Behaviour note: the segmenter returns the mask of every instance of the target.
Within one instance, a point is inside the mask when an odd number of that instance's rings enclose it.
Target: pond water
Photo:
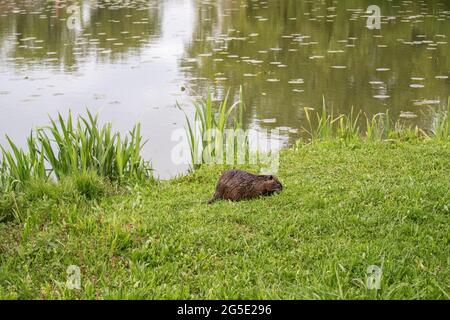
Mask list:
[[[283,0],[271,1],[249,0],[108,0],[53,1],[35,0],[0,0],[0,144],[5,134],[22,143],[32,127],[48,123],[48,115],[53,116],[60,112],[83,113],[87,108],[100,113],[101,121],[112,121],[115,128],[124,131],[141,121],[143,137],[150,139],[144,150],[144,156],[151,161],[158,175],[165,178],[187,171],[187,164],[179,165],[171,162],[171,152],[178,141],[172,141],[173,132],[185,127],[185,114],[175,106],[178,101],[189,115],[193,113],[192,101],[206,94],[209,87],[219,99],[229,89],[232,96],[236,96],[243,85],[246,105],[245,127],[263,131],[277,127],[282,145],[287,146],[298,138],[305,123],[304,107],[320,109],[324,97],[328,107],[336,113],[347,113],[353,108],[371,115],[389,110],[393,116],[426,129],[431,126],[430,109],[445,105],[450,94],[450,2],[446,0],[401,1],[351,0]],[[378,4],[382,14],[380,28],[368,29],[367,7]]]

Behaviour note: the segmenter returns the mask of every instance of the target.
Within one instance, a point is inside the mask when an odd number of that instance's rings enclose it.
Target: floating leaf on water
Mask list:
[[[304,82],[304,80],[302,79],[294,79],[287,82],[290,84],[303,84]]]
[[[19,41],[27,41],[34,40],[37,38],[35,37],[26,37],[28,38],[19,39]]]
[[[423,101],[418,101],[414,102],[414,105],[418,106],[427,105],[436,105],[441,103],[441,101],[439,100],[421,100]]]
[[[410,119],[417,118],[417,114],[416,114],[412,112],[407,111],[407,112],[402,111],[400,115],[401,119],[402,118]]]
[[[384,100],[382,99],[387,99],[391,97],[388,95],[375,95],[374,98]]]
[[[261,64],[265,61],[257,60],[245,60],[245,62],[247,62],[251,64]]]
[[[336,69],[346,69],[347,67],[348,66],[334,65],[336,66],[331,66],[331,68]]]

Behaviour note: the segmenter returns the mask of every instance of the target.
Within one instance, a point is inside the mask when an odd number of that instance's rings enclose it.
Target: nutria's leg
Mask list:
[[[213,198],[208,201],[208,204],[211,204],[217,201],[219,198],[215,193],[213,197]]]

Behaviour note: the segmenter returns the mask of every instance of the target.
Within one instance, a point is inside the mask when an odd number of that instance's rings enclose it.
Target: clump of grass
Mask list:
[[[227,163],[234,162],[235,158],[240,154],[248,155],[249,146],[247,137],[245,135],[235,135],[243,130],[243,114],[245,107],[243,100],[242,86],[239,92],[239,97],[233,104],[229,105],[229,90],[222,101],[216,106],[213,100],[211,91],[209,89],[206,100],[194,101],[195,113],[193,122],[186,116],[187,125],[186,130],[190,149],[192,165],[195,170],[204,164],[214,162],[214,160],[222,162],[227,161]],[[245,141],[238,140],[243,136]],[[233,159],[226,159],[227,155]],[[227,134],[232,132],[233,136]]]
[[[0,193],[0,223],[11,220],[12,219],[17,215],[18,204],[16,200],[16,195],[11,191],[6,192]]]
[[[340,120],[341,117],[334,118],[333,111],[329,113],[326,107],[325,99],[323,97],[323,102],[322,109],[321,113],[317,113],[316,116],[317,123],[315,123],[310,113],[314,109],[308,108],[304,108],[304,110],[309,129],[304,129],[310,137],[311,141],[318,140],[322,140],[331,138],[334,134],[333,132],[335,123]]]
[[[381,141],[388,138],[392,128],[390,116],[388,111],[385,113],[380,113],[376,114],[370,118],[370,117],[366,115],[366,136],[367,140],[372,141]]]
[[[97,175],[95,171],[89,171],[82,174],[76,174],[70,177],[72,184],[73,182],[74,188],[78,194],[84,197],[89,200],[101,197],[102,196],[107,193],[106,185],[102,178]]]
[[[351,141],[359,138],[360,132],[359,119],[361,114],[361,110],[355,115],[353,107],[348,115],[344,116],[341,115],[338,119],[339,119],[338,123],[337,134],[340,138],[346,141]]]
[[[433,135],[438,139],[442,140],[446,140],[450,139],[450,97],[448,101],[447,107],[442,108],[434,113],[433,117],[432,130]]]
[[[126,178],[134,178],[141,179],[150,177],[151,169],[149,163],[144,160],[140,154],[144,144],[140,132],[140,127],[138,123],[124,138],[120,133],[112,131],[112,126],[109,122],[101,127],[98,122],[98,116],[94,116],[87,110],[87,117],[79,116],[74,120],[70,112],[65,120],[60,113],[57,120],[50,118],[51,124],[31,132],[27,140],[27,146],[25,150],[21,149],[7,136],[9,151],[1,145],[2,157],[0,164],[0,187],[5,191],[13,189],[22,184],[33,179],[46,181],[53,177],[60,180],[64,177],[80,173],[92,172],[101,177],[120,181]]]
[[[310,141],[337,139],[345,142],[349,142],[361,139],[365,139],[370,142],[383,141],[391,139],[405,140],[416,139],[420,137],[429,137],[424,131],[416,127],[407,126],[406,124],[399,121],[393,122],[388,111],[384,113],[379,113],[371,117],[365,114],[366,132],[362,131],[360,125],[361,112],[357,112],[356,116],[352,107],[350,114],[342,114],[336,117],[334,116],[333,111],[329,112],[324,101],[322,111],[317,113],[315,120],[311,115],[312,108],[304,108],[307,122],[309,128],[303,130],[308,134]],[[440,135],[445,137],[446,115],[447,113],[444,112],[438,115],[438,124]]]
[[[79,172],[72,175],[63,177],[60,181],[37,179],[31,178],[31,180],[25,182],[20,185],[20,190],[11,190],[6,192],[0,193],[0,223],[15,219],[20,222],[25,221],[34,205],[39,202],[45,202],[48,206],[52,206],[62,202],[77,204],[81,202],[96,200],[115,192],[114,184],[101,177],[94,171]]]

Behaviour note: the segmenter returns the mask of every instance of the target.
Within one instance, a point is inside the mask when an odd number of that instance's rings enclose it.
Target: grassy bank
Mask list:
[[[0,225],[0,298],[7,298],[252,298],[343,298],[407,298],[450,299],[450,142],[437,139],[403,141],[399,139],[382,142],[346,141],[333,140],[318,142],[282,152],[279,175],[285,187],[282,193],[272,197],[237,203],[221,202],[211,205],[205,204],[213,192],[217,178],[223,167],[204,166],[190,175],[166,182],[148,181],[120,185],[90,173],[72,175],[58,182],[30,182],[21,191],[3,195],[0,205],[0,214],[7,218]],[[381,290],[366,289],[366,270],[371,264],[382,267]],[[70,264],[81,267],[81,290],[66,289],[66,269]]]

